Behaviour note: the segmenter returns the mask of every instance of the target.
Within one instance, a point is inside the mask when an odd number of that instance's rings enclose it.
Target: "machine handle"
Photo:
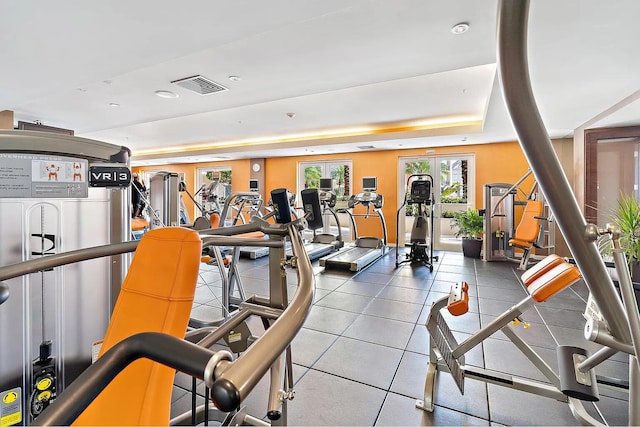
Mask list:
[[[33,425],[70,425],[114,378],[131,363],[141,358],[146,358],[170,367],[200,379],[204,379],[206,370],[211,359],[217,357],[217,353],[189,342],[170,335],[152,332],[146,332],[129,337],[115,345],[94,363],[90,366],[34,421]]]

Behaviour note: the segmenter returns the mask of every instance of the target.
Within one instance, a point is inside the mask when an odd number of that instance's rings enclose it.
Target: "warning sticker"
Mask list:
[[[21,402],[22,404],[21,393],[21,388],[15,388],[7,391],[0,392],[0,427],[4,427],[14,425],[20,423],[22,419]]]

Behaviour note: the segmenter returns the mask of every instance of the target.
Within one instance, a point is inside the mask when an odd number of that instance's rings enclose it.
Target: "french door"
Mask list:
[[[434,182],[433,192],[435,197],[434,210],[433,249],[438,250],[461,251],[461,239],[455,237],[455,231],[450,225],[452,216],[455,212],[464,211],[469,207],[475,207],[475,163],[473,154],[428,156],[399,158],[398,195],[398,206],[402,205],[407,190],[407,179],[410,175],[424,173],[431,175]],[[400,246],[410,241],[411,228],[414,220],[413,216],[415,209],[405,206],[399,216],[400,220],[397,225]]]

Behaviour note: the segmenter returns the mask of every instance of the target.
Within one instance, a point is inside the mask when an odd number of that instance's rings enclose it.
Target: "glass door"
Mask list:
[[[464,211],[469,207],[475,207],[474,180],[475,172],[473,155],[447,155],[443,156],[400,158],[399,175],[398,207],[402,204],[407,190],[407,179],[411,174],[426,173],[432,176],[434,183],[434,194],[435,198],[434,211],[433,246],[435,250],[461,251],[461,239],[455,237],[455,230],[450,227],[451,219],[456,212]],[[403,245],[410,241],[411,228],[414,220],[413,214],[415,209],[405,207],[400,215],[401,221],[397,225],[399,233],[399,244]]]

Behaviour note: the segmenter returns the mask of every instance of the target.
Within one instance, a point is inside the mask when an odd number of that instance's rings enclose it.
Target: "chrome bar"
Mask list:
[[[227,412],[237,409],[241,403],[248,395],[258,382],[293,339],[301,327],[309,312],[313,299],[313,270],[295,223],[288,225],[288,230],[293,252],[297,259],[298,289],[292,301],[283,313],[251,347],[238,359],[234,362],[211,384],[207,384],[211,389],[213,403],[220,409]]]
[[[140,241],[131,241],[80,249],[62,253],[45,256],[41,258],[25,261],[0,267],[0,281],[6,280],[35,272],[73,263],[92,259],[135,251]]]
[[[583,361],[576,366],[580,372],[586,372],[591,369],[600,364],[614,355],[619,351],[609,347],[603,347]]]
[[[203,235],[200,232],[203,246],[211,245],[220,246],[248,246],[283,247],[284,243],[282,241],[263,239],[219,236],[213,235]]]
[[[624,310],[611,279],[593,241],[589,243],[585,240],[586,222],[552,145],[537,108],[530,84],[527,57],[527,28],[529,0],[501,0],[499,6],[497,39],[499,72],[504,98],[521,146],[539,185],[547,199],[549,205],[556,218],[558,225],[590,291],[615,337],[624,342],[630,342],[630,334]]]

